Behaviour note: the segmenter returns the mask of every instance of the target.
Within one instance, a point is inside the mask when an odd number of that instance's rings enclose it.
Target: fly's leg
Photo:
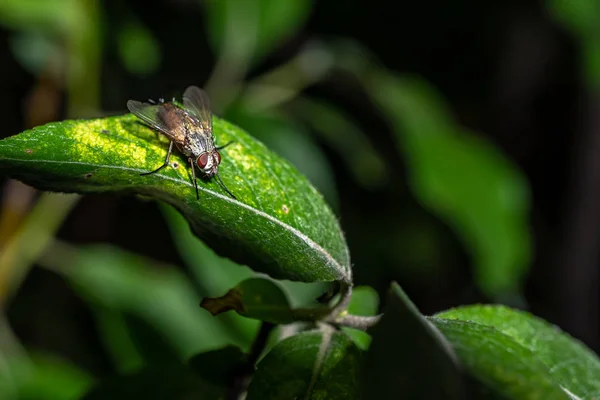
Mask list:
[[[169,165],[170,157],[172,152],[173,146],[174,141],[171,141],[169,147],[165,161],[163,165],[162,165],[158,168],[150,172],[142,173],[140,174],[141,176],[148,175],[155,173],[159,171],[165,167]]]
[[[189,160],[192,170],[192,178],[196,192],[197,200],[199,200],[199,194],[196,177],[194,162],[192,158],[187,159]]]
[[[222,180],[218,172],[216,174],[217,181],[222,188],[235,200],[237,200],[237,199],[225,185]]]

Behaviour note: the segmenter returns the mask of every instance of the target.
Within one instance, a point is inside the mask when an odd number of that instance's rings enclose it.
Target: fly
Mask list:
[[[192,177],[198,200],[199,196],[195,169],[198,168],[207,179],[215,176],[219,184],[232,198],[237,199],[227,188],[220,177],[218,167],[221,162],[220,150],[228,146],[231,142],[219,147],[215,145],[212,124],[212,115],[207,94],[201,89],[195,86],[189,86],[183,94],[183,109],[172,103],[166,103],[162,101],[158,104],[145,103],[133,100],[127,102],[128,109],[146,124],[169,138],[170,142],[166,158],[164,164],[152,171],[140,174],[141,175],[149,175],[157,172],[169,165],[170,158],[174,145],[187,157],[192,169]]]

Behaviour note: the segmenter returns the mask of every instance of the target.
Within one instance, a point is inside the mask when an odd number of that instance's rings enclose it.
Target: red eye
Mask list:
[[[198,166],[200,169],[204,169],[208,163],[209,157],[207,152],[203,153],[198,157],[196,162]]]
[[[217,150],[215,153],[216,160],[216,164],[219,165],[221,161],[221,156],[219,152]]]

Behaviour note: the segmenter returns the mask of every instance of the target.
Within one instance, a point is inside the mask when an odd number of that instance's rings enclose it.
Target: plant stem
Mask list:
[[[374,316],[364,316],[345,314],[334,319],[325,321],[337,326],[343,326],[361,330],[366,331],[377,324],[381,318],[382,314]]]
[[[246,391],[255,368],[255,366],[264,350],[267,344],[269,336],[275,327],[275,325],[267,322],[263,322],[251,347],[250,352],[244,366],[239,370],[233,378],[226,397],[227,400],[240,400]]]

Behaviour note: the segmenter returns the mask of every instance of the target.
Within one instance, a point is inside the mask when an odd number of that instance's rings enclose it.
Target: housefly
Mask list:
[[[192,177],[198,200],[199,196],[195,169],[198,168],[206,178],[216,177],[218,183],[231,197],[235,199],[234,195],[227,189],[219,175],[218,169],[221,159],[220,150],[228,146],[231,142],[219,147],[215,145],[212,126],[212,115],[207,94],[201,89],[195,86],[189,86],[183,94],[183,109],[173,103],[166,103],[162,101],[158,104],[145,103],[133,100],[127,102],[128,109],[146,124],[169,138],[170,142],[165,161],[159,168],[140,175],[149,175],[157,172],[169,165],[170,158],[174,145],[187,157],[192,169]]]

